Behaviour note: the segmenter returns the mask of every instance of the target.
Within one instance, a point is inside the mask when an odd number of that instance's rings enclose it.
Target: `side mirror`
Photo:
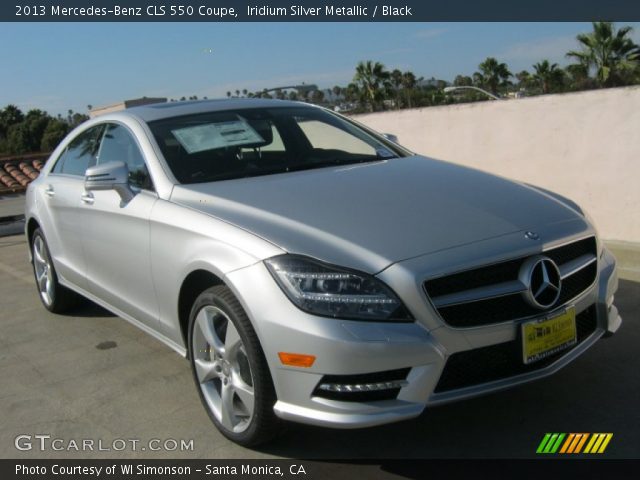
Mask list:
[[[383,133],[382,136],[388,140],[394,143],[399,144],[399,141],[397,136],[393,134],[389,133]]]
[[[123,162],[119,161],[114,161],[91,167],[86,170],[85,175],[85,182],[84,187],[88,191],[115,190],[120,196],[123,202],[127,203],[133,198],[135,194],[129,185],[129,174],[127,165]]]

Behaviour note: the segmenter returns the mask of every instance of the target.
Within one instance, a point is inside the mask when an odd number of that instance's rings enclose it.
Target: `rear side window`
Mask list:
[[[56,163],[52,172],[55,173],[79,176],[84,176],[87,168],[96,164],[96,155],[100,145],[100,140],[104,129],[104,125],[98,125],[87,130],[76,137],[67,147]]]

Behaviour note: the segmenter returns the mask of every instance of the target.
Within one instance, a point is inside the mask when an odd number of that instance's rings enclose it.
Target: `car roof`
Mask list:
[[[220,111],[259,108],[270,108],[289,107],[312,106],[307,103],[272,99],[242,98],[231,98],[229,99],[216,99],[173,102],[158,103],[132,107],[120,112],[121,113],[134,116],[145,122],[150,122],[167,118],[177,117],[187,115]]]

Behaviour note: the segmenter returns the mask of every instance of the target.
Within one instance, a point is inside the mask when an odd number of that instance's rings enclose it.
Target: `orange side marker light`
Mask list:
[[[311,367],[314,363],[316,358],[314,355],[310,355],[295,353],[279,352],[278,355],[282,364],[288,366],[307,368]]]

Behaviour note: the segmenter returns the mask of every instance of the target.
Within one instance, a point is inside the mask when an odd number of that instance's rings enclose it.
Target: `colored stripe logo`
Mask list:
[[[603,454],[614,435],[611,433],[546,433],[539,445],[536,451],[537,454]]]

